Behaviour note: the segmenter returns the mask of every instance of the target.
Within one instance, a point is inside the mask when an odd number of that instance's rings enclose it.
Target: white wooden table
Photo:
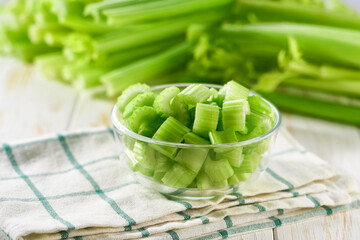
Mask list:
[[[31,66],[27,66],[13,59],[0,58],[0,143],[4,142],[11,143],[21,141],[50,133],[110,124],[109,114],[113,103],[108,101],[92,99],[88,96],[78,94],[72,88],[54,80],[47,80],[34,70]],[[360,185],[360,129],[355,127],[283,113],[283,126],[288,129],[298,141],[309,150],[355,177]],[[360,239],[360,209],[350,211],[283,226],[279,228],[244,234],[240,239],[263,239],[267,240],[278,239],[284,240],[291,239],[310,239],[314,240],[329,239]]]

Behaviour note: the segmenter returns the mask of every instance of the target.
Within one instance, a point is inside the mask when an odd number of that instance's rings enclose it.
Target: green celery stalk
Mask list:
[[[104,19],[103,11],[108,9],[112,9],[131,5],[141,4],[145,2],[148,2],[148,0],[108,0],[106,1],[101,1],[87,5],[85,8],[84,14],[88,16],[88,15],[93,17],[96,21],[100,21]]]
[[[282,84],[290,86],[294,86],[311,89],[319,90],[327,92],[339,93],[343,94],[348,95],[360,96],[360,81],[349,80],[343,79],[336,81],[335,80],[330,82],[328,81],[322,81],[317,79],[313,79],[305,78],[297,77],[299,78],[293,78],[285,79]]]
[[[273,103],[278,107],[283,110],[311,116],[318,117],[341,122],[360,126],[360,108],[358,107],[348,106],[340,104],[322,100],[305,98],[304,96],[298,96],[292,95],[288,93],[275,92],[269,93],[262,92],[261,95]]]
[[[316,6],[295,2],[279,2],[263,0],[240,0],[234,14],[240,18],[246,18],[253,13],[256,17],[256,21],[265,22],[285,22],[283,21],[326,25],[331,26],[345,28],[349,28],[359,30],[360,28],[360,17],[356,14],[349,14],[342,11],[330,10]]]
[[[164,74],[181,66],[186,63],[190,54],[191,47],[191,43],[183,43],[160,53],[140,60],[121,68],[115,70],[103,76],[101,80],[105,85],[107,92],[108,96],[113,96],[117,94],[130,85],[139,82],[145,81],[158,76]]]
[[[226,37],[228,41],[241,43],[245,41],[252,44],[258,45],[262,44],[264,48],[269,45],[272,49],[274,46],[278,48],[277,54],[283,49],[287,49],[289,36],[295,39],[305,59],[317,62],[327,63],[339,66],[346,66],[360,68],[360,41],[360,32],[348,29],[343,29],[323,26],[289,23],[278,23],[276,24],[262,24],[240,25],[226,25],[216,34],[220,34],[219,37]]]
[[[142,22],[146,22],[160,20],[179,16],[194,15],[198,13],[195,13],[201,11],[203,12],[212,11],[215,9],[218,13],[224,9],[225,14],[229,12],[230,8],[234,2],[234,0],[201,0],[193,1],[173,0],[171,1],[148,1],[141,4],[137,4],[128,6],[123,6],[118,8],[114,8],[108,9],[103,11],[103,15],[107,16],[109,24],[119,24],[123,25]]]
[[[43,74],[48,77],[54,79],[62,79],[61,69],[64,64],[66,61],[65,57],[63,56],[61,52],[56,52],[52,53],[41,55],[35,58],[35,66],[42,71]]]

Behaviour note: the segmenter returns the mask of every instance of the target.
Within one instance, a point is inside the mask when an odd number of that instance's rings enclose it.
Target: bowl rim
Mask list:
[[[247,140],[238,142],[221,144],[209,144],[205,145],[195,144],[175,143],[158,140],[143,136],[132,131],[120,123],[118,116],[119,112],[115,104],[111,111],[111,120],[114,128],[120,132],[128,136],[141,141],[149,143],[172,147],[183,148],[211,148],[228,147],[232,147],[243,146],[258,142],[271,136],[276,133],[280,126],[282,120],[281,115],[279,111],[272,103],[265,99],[255,92],[250,90],[250,93],[253,95],[258,96],[268,104],[274,109],[277,121],[276,122],[272,129],[260,136]],[[192,84],[200,84],[198,83],[177,83],[173,84],[165,84],[153,86],[152,85],[151,90],[156,90],[163,89],[169,87],[186,87]],[[214,84],[200,83],[208,87],[220,89],[223,85]]]

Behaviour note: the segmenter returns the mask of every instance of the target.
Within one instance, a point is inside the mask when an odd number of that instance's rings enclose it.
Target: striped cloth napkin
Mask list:
[[[272,159],[266,171],[246,190],[210,200],[192,201],[172,200],[155,191],[142,187],[127,171],[119,160],[111,129],[106,128],[88,131],[54,136],[29,142],[8,145],[4,144],[0,150],[0,239],[135,239],[143,237],[150,239],[220,239],[246,232],[275,227],[285,224],[317,216],[329,214],[360,206],[360,199],[355,181],[341,175],[325,162],[301,147],[284,130],[280,131]]]

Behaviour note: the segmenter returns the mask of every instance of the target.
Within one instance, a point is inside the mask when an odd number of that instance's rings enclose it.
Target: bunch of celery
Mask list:
[[[6,55],[12,55],[29,62],[34,62],[47,76],[65,81],[80,90],[99,87],[106,92],[109,97],[116,96],[129,85],[161,77],[177,69],[183,68],[190,57],[191,49],[191,44],[186,42],[186,28],[193,23],[214,24],[222,21],[227,15],[234,0],[205,0],[189,1],[173,0],[169,1],[153,0],[11,0],[2,13],[3,20],[1,24],[0,37],[1,52]]]
[[[203,79],[208,79],[214,82],[223,82],[229,79],[234,79],[251,87],[262,94],[281,108],[291,111],[353,124],[360,125],[360,17],[349,9],[335,1],[331,8],[322,4],[323,0],[315,2],[309,5],[296,1],[277,2],[268,0],[240,0],[237,5],[232,21],[218,28],[213,28],[204,26],[188,30],[190,36],[195,36],[196,46],[193,52],[193,59],[188,65],[188,73],[192,78]]]

